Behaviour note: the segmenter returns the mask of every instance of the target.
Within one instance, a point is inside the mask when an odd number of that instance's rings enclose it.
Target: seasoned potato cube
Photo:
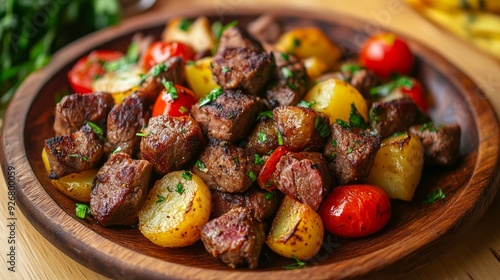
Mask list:
[[[93,92],[106,92],[111,94],[116,104],[120,104],[125,98],[137,90],[141,81],[141,74],[144,74],[144,70],[138,66],[126,71],[110,72],[105,73],[103,76],[93,81],[92,88]]]
[[[365,120],[368,120],[368,108],[366,102],[361,94],[353,87],[349,84],[341,80],[332,78],[321,82],[311,88],[304,98],[304,100],[312,103],[313,104],[311,108],[328,115],[331,123],[335,122],[338,118],[348,123],[349,121],[351,104],[355,105],[358,112],[362,115]]]
[[[93,181],[99,169],[94,168],[77,173],[73,173],[60,178],[56,180],[51,180],[53,185],[60,191],[67,196],[75,200],[86,203],[90,202],[90,195]],[[42,151],[42,161],[48,173],[50,173],[50,167],[45,148]]]
[[[317,57],[311,57],[304,60],[303,61],[308,77],[313,81],[315,80],[323,74],[327,70],[327,66],[325,62],[319,58]]]
[[[212,57],[207,57],[191,63],[186,63],[185,70],[186,76],[186,80],[189,86],[193,91],[199,99],[203,98],[211,91],[220,86],[212,79],[212,70],[210,66],[212,62]]]
[[[199,17],[186,28],[181,27],[185,18],[176,18],[171,20],[167,25],[162,35],[162,40],[168,42],[177,41],[189,45],[197,52],[212,50],[215,46],[215,40],[212,34],[211,27],[210,23],[206,17]]]
[[[139,213],[139,228],[143,235],[155,244],[165,247],[181,247],[190,245],[200,239],[201,234],[201,230],[204,224],[208,222],[211,210],[211,195],[208,188],[201,178],[187,171],[174,171],[164,176],[161,180],[157,181],[149,193],[145,203]]]
[[[275,252],[285,257],[291,258],[295,257],[300,260],[304,260],[312,258],[319,250],[322,244],[324,233],[324,229],[322,221],[319,215],[311,207],[296,200],[286,195],[273,222],[269,233],[266,240],[266,244]]]
[[[317,57],[326,63],[328,69],[332,69],[335,64],[341,57],[341,49],[333,43],[324,33],[321,29],[314,27],[310,27],[308,28],[295,28],[281,35],[275,46],[277,50],[295,55],[301,59],[309,58],[314,56]]]
[[[411,201],[415,190],[420,180],[424,161],[424,155],[423,146],[419,138],[413,134],[404,133],[403,135],[390,136],[382,141],[381,147],[376,156],[369,175],[366,180],[367,183],[379,186],[387,192],[390,198]]]

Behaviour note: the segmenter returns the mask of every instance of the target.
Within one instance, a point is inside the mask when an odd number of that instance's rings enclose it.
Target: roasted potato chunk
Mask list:
[[[390,198],[407,201],[411,201],[415,190],[420,180],[424,161],[424,153],[423,146],[419,138],[413,134],[409,133],[389,137],[383,140],[381,146],[376,156],[369,175],[366,180],[367,183],[379,186],[385,190]]]
[[[215,46],[215,40],[212,34],[211,29],[211,25],[206,17],[198,17],[187,29],[181,28],[181,25],[185,19],[181,18],[176,18],[171,20],[167,25],[162,35],[162,40],[167,42],[171,42],[175,41],[183,43],[189,45],[197,52],[212,50]]]
[[[186,80],[189,86],[193,91],[199,100],[204,97],[214,89],[220,86],[212,79],[212,68],[211,70],[212,57],[207,57],[196,61],[188,63],[185,65]]]
[[[311,207],[296,200],[288,196],[286,196],[281,204],[266,240],[266,244],[275,252],[280,255],[290,258],[295,257],[300,260],[304,260],[312,258],[320,249],[322,244],[324,233],[324,229],[322,221],[319,215]]]
[[[211,192],[202,179],[188,171],[175,171],[165,175],[162,179],[158,180],[150,191],[142,208],[139,212],[139,228],[143,235],[155,244],[165,247],[181,247],[190,245],[200,239],[202,226],[209,221],[211,209]]]

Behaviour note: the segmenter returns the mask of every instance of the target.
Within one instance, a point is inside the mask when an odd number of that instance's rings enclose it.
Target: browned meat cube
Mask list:
[[[78,131],[87,120],[103,128],[105,127],[106,119],[109,112],[112,108],[114,104],[112,96],[106,93],[97,92],[99,93],[87,94],[72,94],[63,98],[56,106],[55,113],[54,130],[56,135],[66,135]]]
[[[134,156],[139,150],[141,138],[136,136],[136,133],[146,126],[150,116],[148,108],[137,94],[134,93],[126,98],[122,103],[114,106],[108,116],[107,129],[107,141],[105,145],[106,151],[109,154],[119,147],[121,152]]]
[[[329,170],[327,161],[323,157],[321,153],[313,152],[301,152],[297,153],[291,152],[284,155],[278,162],[274,176],[276,182],[277,188],[285,194],[290,196],[308,205],[317,212],[322,201],[333,187],[334,181]]]
[[[265,240],[265,233],[263,228],[263,224],[255,220],[248,209],[241,207],[234,208],[222,216],[208,222],[202,229],[201,235],[201,239],[208,253],[217,258],[232,268],[235,268],[246,263],[252,269],[257,268],[258,264],[259,256]]]
[[[148,162],[144,160],[133,160],[128,154],[122,153],[116,153],[111,156],[99,171],[94,181],[92,191],[90,197],[90,206],[91,212],[96,220],[104,226],[114,226],[119,225],[132,226],[138,223],[138,213],[146,197],[150,178],[152,171],[152,165]]]
[[[302,62],[291,64],[289,64],[282,67],[278,68],[277,74],[278,80],[276,84],[267,90],[266,96],[272,107],[292,105],[297,105],[302,99],[306,92],[309,83],[309,79],[307,75],[306,70]]]
[[[249,188],[254,182],[259,172],[259,167],[254,162],[254,154],[229,142],[222,141],[222,142],[212,139],[206,149],[202,152],[196,165],[193,169],[193,173],[202,178],[209,188],[220,191],[232,193],[237,192],[243,192]]]
[[[423,125],[419,125],[410,127],[410,132],[418,136],[423,143],[426,163],[430,164],[439,165],[450,166],[455,164],[460,154],[460,145],[461,129],[459,125],[455,123],[454,124],[436,125],[431,123],[427,123]]]
[[[49,178],[52,179],[57,179],[66,175],[79,172],[96,167],[104,154],[104,144],[89,125],[85,124],[78,131],[68,135],[61,136],[57,136],[45,140],[44,148],[47,154],[50,169]]]
[[[226,91],[207,104],[199,103],[195,104],[191,109],[191,113],[201,127],[205,135],[209,138],[214,138],[219,140],[235,142],[243,139],[249,134],[253,127],[259,112],[263,106],[262,100],[258,97],[246,95],[239,91]]]
[[[402,132],[407,131],[410,126],[425,122],[426,118],[415,103],[408,97],[400,98],[385,102],[377,102],[373,103],[370,112],[371,127],[383,138],[387,137],[397,132]]]
[[[138,94],[139,94],[144,101],[148,104],[153,104],[156,100],[159,94],[164,88],[162,81],[169,81],[175,84],[182,84],[184,80],[184,65],[183,61],[181,57],[176,56],[171,58],[170,58],[163,63],[160,63],[150,69],[145,80],[144,81]]]
[[[273,16],[269,15],[263,15],[249,23],[247,27],[248,32],[258,40],[262,42],[269,43],[275,43],[279,37],[282,33],[282,27],[280,23]]]
[[[213,190],[211,191],[212,197],[212,218],[216,218],[228,212],[235,207],[243,207],[248,209],[256,220],[261,221],[273,218],[279,206],[279,201],[277,192],[268,192],[259,188],[253,187],[243,193],[229,193]]]
[[[340,185],[352,184],[360,182],[368,176],[376,154],[379,149],[381,144],[381,137],[368,131],[350,127],[343,126],[337,123],[333,123],[330,127],[331,131],[331,135],[327,143],[324,148],[323,154],[330,163],[330,167]]]
[[[292,150],[297,151],[307,150],[312,151],[320,151],[323,147],[330,133],[328,123],[329,125],[329,120],[327,116],[312,109],[295,106],[282,106],[273,110],[273,116],[275,124],[283,140],[283,144]]]
[[[142,158],[152,163],[155,171],[160,174],[165,174],[169,172],[182,169],[184,165],[194,159],[203,149],[205,141],[203,137],[201,129],[194,119],[189,116],[173,117],[165,115],[160,115],[150,119],[147,127],[142,130],[142,138],[140,146],[140,150]]]
[[[380,82],[373,72],[363,67],[352,62],[344,63],[341,67],[340,78],[350,84],[360,92],[364,97],[368,99],[372,97],[370,94],[370,89],[380,84]]]
[[[267,154],[279,146],[278,141],[278,137],[277,130],[272,119],[267,118],[265,119],[261,119],[257,124],[248,138],[246,147],[255,150],[255,152],[261,155]]]
[[[270,80],[274,66],[274,59],[272,55],[268,55],[260,44],[244,30],[238,27],[231,27],[223,32],[217,53],[213,56],[213,76],[215,81],[225,90],[232,89],[240,89],[246,93],[253,95],[259,95]]]

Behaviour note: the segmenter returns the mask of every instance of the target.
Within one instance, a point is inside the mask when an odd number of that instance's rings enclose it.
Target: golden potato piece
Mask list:
[[[423,146],[419,138],[413,134],[404,133],[406,134],[388,137],[382,141],[381,147],[376,156],[369,175],[366,180],[367,183],[376,185],[382,188],[386,191],[390,198],[411,201],[415,190],[420,180],[424,161],[424,153]]]
[[[188,171],[175,171],[165,175],[161,180],[158,180],[148,194],[146,201],[139,213],[139,228],[143,235],[155,244],[165,247],[181,247],[190,245],[200,239],[202,226],[209,221],[211,206],[211,195],[208,188],[202,179]]]
[[[332,78],[321,82],[311,88],[304,98],[304,100],[313,103],[311,108],[323,113],[329,117],[331,123],[335,122],[338,118],[349,123],[351,104],[354,104],[359,112],[365,120],[368,120],[368,108],[366,102],[360,92],[349,84],[341,80]]]
[[[51,180],[53,185],[60,191],[67,196],[75,200],[86,203],[90,202],[90,195],[92,187],[93,181],[99,169],[94,168],[77,173],[70,174],[66,176],[60,178],[56,180]],[[50,168],[45,148],[42,151],[42,160],[45,167],[48,173],[50,173]]]
[[[215,46],[215,40],[212,34],[211,27],[210,23],[206,17],[199,17],[187,27],[182,27],[183,21],[187,19],[181,18],[176,18],[171,20],[167,25],[162,35],[162,40],[168,42],[176,41],[177,42],[181,42],[190,46],[197,52],[212,50]]]
[[[275,252],[280,255],[290,258],[294,257],[300,260],[304,260],[309,259],[316,255],[320,249],[322,244],[324,233],[324,229],[322,221],[319,215],[311,207],[296,200],[288,196],[286,196],[281,204],[266,240],[266,244]]]
[[[296,28],[282,34],[275,45],[275,48],[279,51],[292,54],[301,59],[306,59],[312,57],[316,57],[325,62],[328,69],[332,69],[337,61],[340,59],[342,54],[340,48],[333,43],[324,33],[321,29],[314,27],[310,27],[306,28]]]
[[[317,57],[311,57],[304,60],[303,61],[307,74],[311,81],[315,80],[323,74],[327,70],[327,66],[325,62],[319,58]]]
[[[141,74],[144,74],[144,70],[138,66],[126,71],[112,72],[108,72],[98,79],[94,80],[92,86],[92,90],[95,92],[106,92],[111,94],[114,100],[115,104],[119,104],[128,96],[134,92],[139,89],[139,87],[141,80]]]

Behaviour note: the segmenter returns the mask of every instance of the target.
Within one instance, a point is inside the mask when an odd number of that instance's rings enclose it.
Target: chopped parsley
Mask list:
[[[220,40],[224,31],[238,24],[238,21],[233,21],[225,25],[224,25],[219,21],[217,21],[213,23],[211,27],[212,33],[216,39],[216,43],[214,48],[212,51],[213,55],[216,52],[219,46],[220,42]]]
[[[157,199],[155,203],[158,204],[164,202],[166,198],[164,196],[157,194],[156,195]]]
[[[154,65],[151,69],[149,73],[151,73],[152,76],[155,77],[159,76],[161,73],[168,70],[168,66],[162,63],[161,63]]]
[[[182,106],[179,108],[179,112],[182,114],[185,114],[190,111],[184,106]]]
[[[296,257],[292,255],[292,258],[295,259],[296,263],[288,264],[290,265],[283,266],[283,269],[290,270],[302,268],[305,268],[307,266],[306,263],[300,260]]]
[[[355,74],[359,71],[365,68],[357,64],[353,63],[346,63],[341,66],[341,72],[346,72],[351,74]]]
[[[285,79],[292,79],[294,77],[294,73],[288,68],[286,67],[282,67],[281,69],[281,73]]]
[[[200,99],[199,104],[200,109],[201,107],[206,105],[217,99],[217,97],[223,94],[223,92],[221,88],[215,88],[217,89],[213,89],[207,96]]]
[[[337,140],[336,139],[332,139],[331,143],[333,147],[337,147]]]
[[[434,203],[438,200],[445,199],[446,196],[445,195],[441,188],[437,188],[436,190],[428,194],[426,198],[423,202],[425,204],[430,204]]]
[[[367,125],[363,117],[359,112],[356,107],[354,103],[351,103],[351,107],[349,121],[350,125],[356,128],[366,129]]]
[[[168,81],[163,81],[162,83],[166,90],[170,95],[173,100],[176,100],[178,97],[178,93],[176,88],[172,82]]]
[[[369,94],[373,96],[386,96],[396,89],[401,87],[406,89],[410,89],[414,86],[414,82],[411,77],[403,76],[399,76],[394,80],[389,82],[370,89]]]
[[[352,147],[349,147],[347,151],[348,154],[351,154],[353,151]]]
[[[90,121],[86,120],[85,122],[89,125],[98,138],[105,142],[106,140],[105,136],[104,138],[104,133],[102,129],[96,124]]]
[[[257,177],[253,171],[250,171],[248,174],[248,178],[249,176],[250,180],[254,181],[258,178]]]
[[[331,158],[334,159],[336,158],[336,156],[335,152],[332,152],[331,154]]]
[[[430,132],[437,132],[441,125],[435,125],[435,124],[431,122],[427,122],[421,126],[419,130],[421,132],[425,132],[423,131],[428,130]]]
[[[280,133],[279,129],[276,129],[278,141],[278,143],[280,146],[284,145],[284,141],[282,137],[281,132]]]
[[[184,187],[180,181],[176,186],[176,187],[175,191],[180,194],[183,194],[185,190]]]
[[[294,90],[298,90],[298,88],[295,84],[291,83],[286,83],[286,86],[291,89]]]
[[[407,134],[407,132],[396,132],[392,134],[392,137],[397,137],[402,136]]]
[[[224,66],[224,68],[223,66],[221,72],[224,74],[229,72],[230,70],[228,67]]]
[[[233,160],[236,164],[239,164],[239,159],[236,157],[234,157]]]
[[[257,139],[258,143],[262,143],[261,144],[266,142],[267,140],[267,134],[264,133],[259,131],[257,135]]]
[[[147,137],[149,135],[149,131],[147,130],[143,127],[140,131],[136,133],[136,136],[143,137]]]
[[[79,158],[83,161],[87,161],[87,157],[83,156],[85,155],[77,154],[68,154],[68,157],[73,158]]]
[[[272,119],[273,117],[273,111],[263,111],[258,114],[258,116],[257,120],[260,120],[262,118]]]
[[[183,19],[179,24],[179,29],[185,32],[187,32],[191,26],[192,24],[192,22],[191,21],[187,19]]]
[[[287,62],[289,61],[289,55],[286,53],[280,52],[281,57]]]
[[[188,180],[192,180],[193,175],[190,171],[186,171],[184,172],[183,172],[181,176],[182,176],[183,179]]]
[[[316,101],[310,102],[303,100],[302,100],[296,105],[298,106],[306,108],[310,108],[316,104],[318,102]]]
[[[342,127],[348,129],[350,132],[351,128],[350,124],[346,122],[341,119],[337,119],[336,122],[338,124]]]
[[[118,147],[116,147],[114,151],[111,153],[114,154],[118,153],[122,151],[122,149],[119,145]]]
[[[266,200],[270,200],[274,198],[274,192],[266,192],[264,195],[264,196]]]
[[[76,203],[76,206],[75,213],[77,217],[83,219],[87,216],[92,217],[92,215],[90,211],[90,207],[88,205],[79,203]]]
[[[197,160],[195,163],[195,167],[197,167],[200,171],[205,173],[209,171],[208,170],[206,166],[201,160]]]
[[[139,59],[139,47],[138,43],[134,42],[132,42],[128,47],[127,53],[122,58],[108,62],[105,62],[103,65],[104,69],[108,72],[126,71],[135,66],[137,62]]]
[[[317,116],[315,120],[314,125],[315,128],[318,132],[322,138],[327,138],[330,134],[330,130],[328,126],[327,120],[325,118]]]
[[[264,163],[264,161],[262,157],[258,154],[254,154],[254,164],[259,165]]]

